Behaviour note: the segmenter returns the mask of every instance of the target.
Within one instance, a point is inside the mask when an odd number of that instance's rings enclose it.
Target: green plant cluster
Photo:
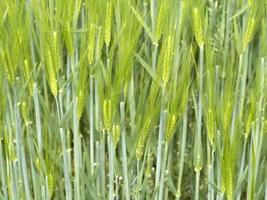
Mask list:
[[[59,0],[0,0],[0,199],[7,200],[73,200],[131,199],[138,200],[185,200],[189,199],[202,200],[267,200],[267,13],[267,0]]]

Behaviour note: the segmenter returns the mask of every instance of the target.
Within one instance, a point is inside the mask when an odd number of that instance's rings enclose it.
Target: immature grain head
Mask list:
[[[105,30],[104,37],[106,38],[104,38],[106,46],[108,47],[110,43],[111,37],[112,22],[113,12],[113,7],[112,0],[108,0],[107,5],[106,11],[105,22]]]
[[[247,118],[246,123],[244,136],[246,137],[244,138],[248,138],[249,135],[251,131],[252,127],[254,123],[253,118],[253,113],[250,111]]]
[[[207,128],[208,138],[211,145],[215,144],[214,143],[215,133],[216,130],[215,125],[215,118],[213,112],[211,108],[209,108],[207,114]]]
[[[103,105],[103,113],[104,127],[109,133],[111,128],[112,122],[111,123],[112,118],[111,103],[111,99],[105,99]]]
[[[167,129],[165,137],[166,142],[169,142],[171,139],[175,131],[176,124],[177,120],[177,116],[174,114],[172,114],[170,118],[169,116],[168,124],[167,125]]]
[[[28,83],[27,82],[29,92],[32,97],[33,95],[33,79],[31,77],[31,71],[29,63],[27,59],[25,59],[24,62],[24,74],[25,78]]]
[[[22,117],[24,121],[24,122],[27,126],[29,123],[29,118],[28,105],[24,100],[21,104],[21,111]]]
[[[162,34],[163,27],[163,23],[166,9],[166,3],[163,1],[161,1],[159,12],[158,17],[157,15],[156,30],[156,41],[157,43],[160,39]]]
[[[53,60],[52,55],[50,50],[48,48],[47,53],[48,54],[47,61],[47,67],[48,81],[51,91],[54,96],[57,96],[58,88],[57,84],[56,73],[55,69],[53,65]]]
[[[52,39],[53,43],[52,42],[53,46],[53,51],[54,61],[54,65],[57,73],[61,66],[60,54],[59,43],[58,32],[54,31],[53,32],[53,41]]]
[[[165,47],[163,49],[164,52],[163,57],[163,61],[162,65],[163,69],[162,74],[163,87],[167,87],[166,86],[169,80],[170,75],[171,67],[173,56],[173,35],[170,34],[167,38],[166,42],[165,43]]]
[[[120,126],[118,125],[113,125],[112,129],[113,139],[113,143],[114,147],[116,147],[118,142],[119,142],[120,136]]]
[[[69,23],[67,23],[66,26],[66,28],[64,32],[64,39],[67,51],[70,56],[73,57],[74,51],[73,45],[72,34],[71,32]]]
[[[144,151],[145,146],[148,138],[150,125],[151,125],[151,120],[152,119],[148,118],[145,123],[143,127],[140,132],[140,135],[137,142],[136,151],[136,159],[139,160],[142,158]]]
[[[0,56],[1,56],[0,60],[3,65],[5,72],[7,76],[8,80],[10,84],[13,84],[15,77],[15,73],[12,67],[10,67],[10,65],[8,61],[8,57],[5,52],[4,50],[1,50]]]
[[[77,107],[77,115],[78,119],[80,119],[82,115],[85,102],[85,93],[84,86],[83,86],[79,88],[78,92]]]
[[[231,118],[232,109],[230,108],[232,108],[231,103],[227,103],[225,110],[225,112],[223,112],[223,130],[225,131],[229,128],[230,124]]]
[[[54,177],[50,172],[47,177],[48,181],[47,179],[48,185],[48,190],[49,198],[51,198],[53,194],[55,185],[55,181]]]
[[[199,12],[200,12],[198,8],[194,7],[193,10],[193,14],[192,12],[193,16],[192,15],[193,19],[193,30],[195,37],[196,40],[199,46],[200,46],[204,44],[204,40],[203,25],[201,16]]]
[[[94,24],[90,24],[89,31],[89,37],[88,52],[88,64],[90,65],[92,64],[94,60],[95,44],[96,29],[96,25]]]
[[[248,19],[248,23],[247,26],[246,31],[243,38],[243,49],[246,49],[248,45],[253,39],[255,33],[256,27],[256,21],[254,16],[252,16]]]

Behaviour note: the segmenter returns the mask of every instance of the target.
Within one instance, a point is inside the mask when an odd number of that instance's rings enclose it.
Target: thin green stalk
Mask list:
[[[200,171],[196,171],[196,178],[195,193],[195,200],[198,200],[199,198],[199,185],[200,175]]]
[[[238,101],[239,102],[238,107],[238,117],[241,119],[243,111],[243,107],[245,100],[246,83],[247,79],[248,63],[248,51],[246,50],[244,54],[244,57],[241,57],[242,60],[242,58],[244,59],[243,64],[243,71],[241,73],[240,91],[240,97]]]
[[[5,166],[3,158],[2,145],[2,138],[0,138],[0,166],[3,166],[1,167],[0,168],[1,179],[2,185],[2,189],[4,196],[4,200],[8,200],[7,185],[5,174],[6,174],[5,171]]]
[[[109,200],[113,200],[114,198],[114,148],[113,144],[112,137],[111,133],[108,133],[107,140],[108,138],[108,147],[109,163]]]
[[[68,156],[66,146],[66,140],[64,130],[61,128],[59,129],[60,133],[61,142],[63,154],[63,167],[64,175],[65,185],[66,195],[65,193],[66,200],[71,200],[72,198],[72,192],[70,178],[70,169],[68,160]]]
[[[17,169],[16,171],[16,162],[18,161],[10,161],[9,164],[11,180],[11,199],[18,199],[20,198],[19,195],[18,191],[19,187],[18,180],[15,178],[18,177],[16,173]]]
[[[100,173],[98,173],[97,180],[97,188],[98,196],[102,193],[100,192],[105,192],[100,190],[103,188],[105,187],[101,185],[103,181],[102,182],[103,169],[101,165],[102,159],[102,155],[101,151],[102,149],[102,139],[104,136],[100,136],[100,141],[96,141],[96,162],[100,169]],[[101,128],[100,130],[99,113],[99,108],[98,88],[97,81],[95,81],[95,96],[94,94],[95,100],[95,104],[94,108],[95,116],[95,125],[96,131],[100,133],[102,135]]]
[[[42,147],[43,149],[42,142],[42,133],[41,126],[40,109],[38,97],[38,90],[37,83],[34,83],[34,100],[35,112],[36,128],[37,133],[38,149],[39,153],[42,154]]]
[[[129,87],[128,98],[130,113],[129,112],[130,116],[131,128],[131,133],[134,134],[135,130],[135,124],[136,108],[135,102],[134,87],[134,72],[132,68],[131,76],[130,85]]]
[[[255,176],[257,177],[258,168],[259,168],[261,152],[263,139],[264,136],[262,132],[260,129],[261,126],[264,127],[264,123],[262,119],[264,115],[264,107],[263,103],[264,93],[264,83],[265,79],[264,78],[265,62],[265,58],[262,57],[261,60],[260,68],[259,73],[259,91],[260,95],[257,108],[256,121],[256,139],[255,143],[256,150],[255,148],[256,162],[256,174]]]
[[[90,109],[90,118],[89,116],[90,120],[90,154],[91,170],[91,175],[93,175],[94,171],[94,120],[93,115],[94,117],[94,112],[93,105],[94,107],[93,100],[94,93],[93,89],[94,85],[93,87],[94,82],[93,77],[92,75],[90,78],[90,100],[89,98],[90,105],[89,103]]]
[[[203,161],[202,154],[202,143],[201,139],[202,125],[202,104],[203,84],[203,78],[204,72],[203,74],[204,68],[204,46],[202,43],[199,48],[200,52],[199,61],[199,88],[198,105],[196,131],[194,152],[195,156],[195,161],[194,165],[196,174],[195,196],[195,200],[198,200],[199,198],[199,180],[200,172],[202,168]]]
[[[156,8],[158,0],[152,0],[150,1],[151,7],[151,12],[150,10],[151,14],[152,28],[153,33],[155,33],[156,25],[156,18],[157,14],[156,10],[157,10]]]
[[[104,200],[105,198],[106,187],[105,174],[106,174],[105,171],[105,132],[103,129],[102,134],[102,135],[100,143],[100,164],[101,170],[100,169],[101,190],[101,195]]]
[[[182,131],[181,148],[180,152],[181,152],[179,172],[178,179],[177,189],[176,196],[176,200],[179,200],[181,196],[181,186],[183,174],[184,163],[185,151],[186,144],[187,130],[187,123],[188,119],[187,115],[188,110],[186,106],[185,112],[183,114],[183,120]]]
[[[75,199],[80,200],[80,176],[81,158],[81,144],[79,132],[78,127],[78,118],[76,114],[77,112],[77,103],[76,98],[74,95],[73,113],[73,133],[74,151],[74,174],[75,178],[74,179],[74,191]]]
[[[214,198],[214,191],[213,186],[214,188],[213,184],[214,180],[213,178],[214,170],[214,152],[212,149],[210,152],[210,145],[208,148],[208,149],[207,153],[212,156],[208,156],[210,157],[210,162],[207,167],[208,169],[208,200],[213,200]],[[209,144],[207,140],[207,144],[208,146]]]
[[[156,169],[155,186],[155,190],[156,192],[159,186],[160,174],[161,165],[162,149],[164,134],[165,117],[163,105],[163,100],[162,100],[161,105],[160,120],[159,129],[158,138],[157,155]],[[162,99],[165,97],[165,89],[163,86],[162,93]],[[157,199],[157,195],[156,193],[156,198],[154,199]]]
[[[14,106],[15,112],[16,135],[17,145],[16,145],[18,149],[17,154],[20,165],[19,165],[21,169],[23,177],[23,181],[25,189],[25,193],[27,200],[29,200],[31,199],[30,192],[29,181],[28,177],[26,160],[25,155],[24,144],[23,140],[21,136],[22,131],[21,130],[21,121],[19,113],[18,105],[16,105]]]
[[[248,200],[254,200],[255,198],[255,166],[255,154],[254,156],[255,151],[253,145],[254,145],[252,140],[250,144],[249,160],[248,169],[247,183],[246,198]]]
[[[121,135],[122,153],[122,162],[124,182],[125,198],[126,200],[130,200],[129,184],[128,181],[128,169],[127,162],[126,145],[126,138],[125,133],[126,135],[125,126],[125,103],[123,102],[120,103],[121,121]]]
[[[169,147],[168,143],[165,143],[164,147],[164,151],[163,164],[161,171],[161,176],[159,190],[159,195],[158,199],[163,199],[163,193],[164,185],[165,173],[166,165],[168,154],[168,147]]]
[[[245,161],[246,157],[247,145],[247,138],[245,138],[243,149],[241,162],[239,170],[238,179],[239,184],[240,182],[240,192],[237,193],[237,200],[240,200],[242,191],[242,186],[241,182],[243,178],[244,172]]]

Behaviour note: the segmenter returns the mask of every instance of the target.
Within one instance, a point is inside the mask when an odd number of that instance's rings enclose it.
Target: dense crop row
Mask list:
[[[163,199],[254,200],[267,199],[267,121],[266,117],[267,79],[267,0],[77,0],[0,0],[0,189],[0,199],[8,200],[71,199],[79,200],[88,199],[137,199]]]

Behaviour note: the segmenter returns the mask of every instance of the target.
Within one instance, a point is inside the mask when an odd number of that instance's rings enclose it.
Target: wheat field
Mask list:
[[[151,200],[267,200],[267,32],[267,0],[0,0],[0,199],[7,200]]]

